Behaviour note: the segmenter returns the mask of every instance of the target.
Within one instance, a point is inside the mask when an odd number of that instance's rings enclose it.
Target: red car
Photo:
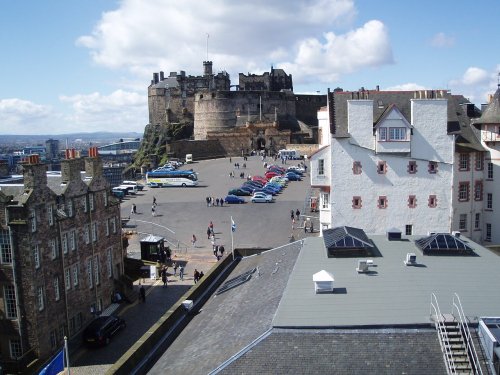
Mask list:
[[[252,181],[258,181],[263,183],[264,184],[268,183],[267,182],[267,178],[260,176],[253,176],[252,179]]]
[[[282,175],[277,172],[271,171],[269,171],[265,173],[265,177],[268,179],[269,179],[276,176],[278,176]]]

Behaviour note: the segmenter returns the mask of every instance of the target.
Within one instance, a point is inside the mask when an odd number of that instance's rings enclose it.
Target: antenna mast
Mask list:
[[[206,61],[210,61],[208,59],[208,45],[209,37],[209,33],[205,34],[207,35],[206,44]]]

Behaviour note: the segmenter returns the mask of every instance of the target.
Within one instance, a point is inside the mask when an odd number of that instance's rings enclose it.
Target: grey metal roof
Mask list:
[[[140,240],[141,244],[143,242],[154,243],[159,242],[164,240],[164,237],[158,236],[156,236],[151,234],[145,237]]]
[[[500,85],[494,95],[491,102],[488,105],[479,119],[474,122],[476,124],[500,124]]]
[[[421,254],[413,241],[420,236],[403,236],[403,241],[389,241],[384,235],[368,236],[382,255],[373,259],[375,264],[368,273],[358,273],[356,269],[358,260],[367,258],[328,258],[322,238],[307,238],[293,271],[273,322],[273,327],[329,327],[397,325],[426,325],[430,323],[429,314],[431,293],[435,293],[438,297],[442,312],[450,313],[453,295],[456,291],[461,299],[466,315],[474,317],[481,316],[497,316],[500,311],[500,299],[491,297],[498,294],[497,287],[500,283],[500,257],[483,247],[467,239],[462,237],[477,255],[469,257],[451,256],[417,256],[417,266],[405,266],[403,262],[407,253]],[[332,273],[335,279],[333,294],[315,294],[312,275],[323,269]]]

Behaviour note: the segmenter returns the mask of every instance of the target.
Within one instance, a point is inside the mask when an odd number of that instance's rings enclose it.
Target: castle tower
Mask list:
[[[212,69],[212,61],[205,61],[203,62],[204,70],[204,76],[208,76],[213,74]]]

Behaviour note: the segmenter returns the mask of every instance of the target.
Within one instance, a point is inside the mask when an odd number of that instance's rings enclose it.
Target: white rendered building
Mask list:
[[[465,235],[479,242],[484,239],[484,217],[485,185],[483,175],[485,168],[485,148],[481,145],[479,132],[470,125],[471,119],[480,115],[479,111],[462,96],[452,95],[445,91],[368,91],[346,92],[337,90],[328,94],[328,106],[318,112],[320,140],[320,149],[311,156],[311,185],[320,189],[320,220],[322,229],[340,226],[351,226],[364,229],[367,233],[383,234],[389,229],[397,228],[404,234],[426,234],[430,232],[448,232],[459,230]],[[329,132],[331,137],[324,136]]]

